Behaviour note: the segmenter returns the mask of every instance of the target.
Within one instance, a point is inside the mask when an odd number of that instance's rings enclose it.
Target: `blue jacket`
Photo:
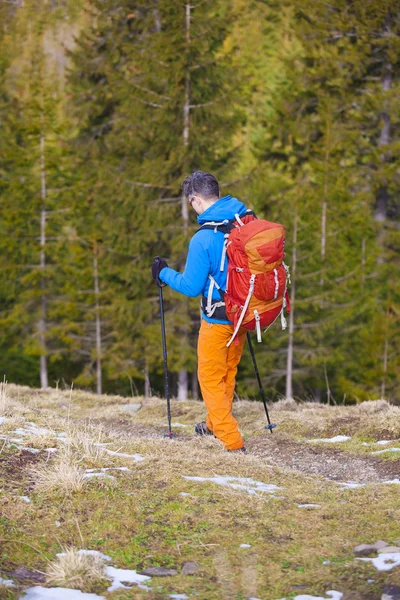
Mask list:
[[[209,275],[213,277],[220,287],[225,290],[227,275],[227,261],[225,261],[224,271],[220,271],[220,265],[225,236],[222,232],[211,229],[205,229],[197,232],[190,241],[188,254],[184,272],[182,274],[169,267],[163,269],[159,275],[160,279],[176,291],[190,297],[195,297],[201,294],[207,296],[210,284]],[[228,195],[219,199],[197,218],[200,225],[210,221],[217,222],[234,219],[235,214],[243,215],[247,210],[244,204]],[[219,320],[208,317],[203,313],[202,317],[209,322],[223,324],[231,324],[226,320]],[[218,289],[214,287],[212,296],[213,300],[221,300]]]

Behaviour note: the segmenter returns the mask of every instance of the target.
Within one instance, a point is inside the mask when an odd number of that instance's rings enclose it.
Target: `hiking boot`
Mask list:
[[[228,450],[228,452],[233,453],[240,453],[247,454],[247,451],[245,446],[242,446],[244,447],[238,449],[232,450]]]
[[[207,428],[206,422],[200,422],[195,425],[195,432],[196,434],[201,436],[208,435],[213,435],[213,432]]]

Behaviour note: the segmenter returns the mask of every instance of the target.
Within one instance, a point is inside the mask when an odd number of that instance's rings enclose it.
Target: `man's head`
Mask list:
[[[190,204],[199,215],[203,213],[208,208],[219,199],[220,195],[219,186],[217,180],[212,174],[197,170],[185,178],[182,185],[184,194]]]

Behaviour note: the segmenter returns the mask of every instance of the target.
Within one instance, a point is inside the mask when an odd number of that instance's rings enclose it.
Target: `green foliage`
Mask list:
[[[265,345],[255,348],[269,396],[285,395],[288,370],[288,346],[293,344],[293,390],[294,396],[352,401],[382,396],[399,399],[399,327],[399,67],[400,45],[398,7],[393,0],[348,3],[342,0],[323,5],[307,0],[263,3],[226,0],[189,5],[181,0],[159,0],[153,4],[139,0],[73,0],[37,7],[35,2],[1,6],[0,57],[0,195],[2,206],[0,246],[2,273],[0,325],[0,342],[7,377],[32,384],[38,380],[39,356],[46,357],[51,378],[94,388],[100,369],[105,389],[129,394],[137,385],[141,391],[147,373],[155,390],[162,392],[162,366],[157,291],[150,277],[150,262],[155,254],[166,256],[170,265],[182,271],[189,241],[197,225],[180,195],[182,177],[197,167],[214,172],[221,182],[223,192],[235,194],[262,217],[283,222],[287,228],[287,261],[292,269],[293,328],[282,334],[276,324],[265,336]],[[199,321],[198,300],[186,300],[166,288],[165,295],[169,358],[172,371],[196,371],[196,340]],[[243,359],[239,379],[240,394],[255,396],[257,391],[248,357]],[[41,263],[40,215],[46,211],[45,269]],[[41,139],[44,144],[47,193],[43,203]],[[44,337],[40,326],[46,304]]]

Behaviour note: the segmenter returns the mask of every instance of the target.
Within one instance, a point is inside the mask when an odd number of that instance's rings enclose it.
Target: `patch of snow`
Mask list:
[[[241,543],[239,547],[242,548],[249,548],[252,546],[249,544],[243,543],[242,545]]]
[[[19,496],[17,497],[27,503],[30,503],[31,501],[29,497],[27,496]]]
[[[48,434],[55,437],[60,438],[66,438],[66,432],[58,433],[52,430],[46,429],[48,428],[39,427],[33,422],[27,422],[27,426],[24,428],[18,428],[12,432],[16,434],[25,437],[31,435],[46,435]]]
[[[372,583],[376,581],[373,579],[369,579],[368,578],[367,583]]]
[[[133,454],[122,453],[110,450],[106,448],[104,449],[106,453],[113,456],[117,456],[127,458],[132,458],[137,462],[139,462],[145,460],[144,457],[139,454]]]
[[[60,527],[61,526],[61,522],[60,521],[56,521],[55,523],[56,527]]]
[[[176,423],[171,423],[171,426],[174,427],[188,427],[191,425],[179,423],[180,422],[174,422]]]
[[[324,561],[323,560],[322,565],[327,565],[331,564],[331,561],[328,559]]]
[[[334,482],[338,485],[346,489],[354,489],[362,487],[364,487],[368,484],[363,483],[347,482]]]
[[[8,420],[6,417],[0,417],[0,425],[4,423]]]
[[[386,448],[382,450],[376,451],[369,453],[372,455],[377,455],[390,452],[400,452],[400,448],[398,447],[394,447],[392,448]]]
[[[319,442],[332,443],[336,443],[343,442],[351,440],[351,437],[343,435],[339,435],[332,438],[319,438],[308,440],[310,442]]]
[[[377,445],[386,445],[392,443],[396,442],[394,441],[396,440],[381,440],[376,442]]]
[[[25,441],[21,438],[11,438],[6,435],[0,435],[0,439],[6,440],[8,442],[16,444],[20,444],[24,442]]]
[[[383,484],[400,484],[400,479],[398,478],[394,478],[396,479],[384,481]]]
[[[0,577],[0,585],[7,587],[14,587],[14,582],[11,580],[7,580]]]
[[[185,492],[180,492],[180,495],[184,497],[190,496],[190,494]]]
[[[108,566],[106,568],[106,575],[112,580],[112,584],[107,589],[107,591],[111,592],[121,588],[127,588],[132,587],[125,585],[122,582],[138,585],[141,589],[149,589],[147,585],[143,585],[143,582],[148,580],[151,578],[149,576],[141,575],[134,570],[120,569]]]
[[[49,453],[56,453],[58,449],[56,448],[46,448],[45,451]]]
[[[294,597],[293,600],[339,600],[343,597],[343,593],[332,590],[326,591],[327,597],[319,597],[308,595],[299,595]],[[287,600],[284,598],[280,599],[283,600]]]
[[[48,434],[55,435],[55,433],[46,428],[39,428],[35,425],[34,424],[30,424],[29,428],[23,429],[25,428],[20,428],[13,431],[13,433],[17,434],[18,435],[27,436],[32,434],[34,435],[38,435],[42,434],[43,435]]]
[[[63,588],[46,588],[39,586],[29,588],[25,591],[25,595],[20,600],[105,600],[105,597],[90,593],[85,593],[78,590]]]
[[[399,552],[389,553],[385,554],[381,554],[374,558],[357,558],[356,560],[367,562],[372,562],[372,563],[378,571],[389,571],[395,567],[400,565],[400,549]]]
[[[306,503],[304,504],[298,504],[297,507],[300,508],[318,508],[321,506],[318,504]]]
[[[237,490],[246,491],[251,495],[255,495],[259,492],[264,492],[272,494],[276,491],[283,489],[273,484],[268,484],[248,478],[244,478],[229,476],[222,476],[214,475],[214,477],[207,478],[201,477],[181,476],[184,478],[191,481],[208,482],[216,483],[218,485],[231,487]]]
[[[111,584],[107,589],[107,591],[112,592],[120,588],[128,589],[132,586],[124,585],[124,583],[136,584],[141,589],[149,590],[150,588],[142,582],[149,580],[150,576],[140,575],[134,570],[120,569],[110,566],[105,566],[106,577],[112,580]],[[82,549],[76,553],[83,555],[87,555],[98,556],[106,562],[108,562],[112,560],[110,556],[104,554],[98,551]],[[51,600],[55,600],[56,596],[50,597]],[[81,597],[77,595],[76,600],[80,600]],[[63,556],[64,552],[56,555],[59,556]],[[36,597],[33,597],[28,600],[36,600]],[[93,597],[91,596],[87,596],[88,600]],[[81,598],[86,600],[86,595]],[[75,600],[75,598],[71,596],[71,600]],[[95,598],[100,598],[97,596],[92,596]],[[70,600],[67,596],[65,600]],[[63,600],[65,597],[59,597]],[[40,596],[37,600],[41,600]]]
[[[389,443],[394,443],[394,440],[380,440],[380,441],[368,443],[367,442],[363,442],[362,445],[365,446],[384,445],[391,444]]]
[[[169,598],[176,600],[189,600],[189,597],[184,594],[171,594],[170,593]]]

